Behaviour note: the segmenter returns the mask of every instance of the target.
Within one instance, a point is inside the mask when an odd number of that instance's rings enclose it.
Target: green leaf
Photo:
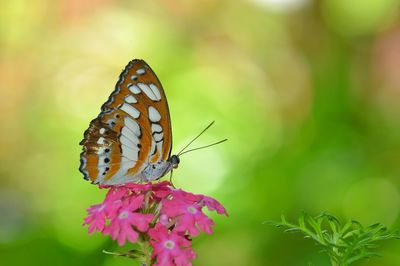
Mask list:
[[[331,214],[324,212],[314,218],[305,212],[302,212],[299,216],[297,225],[289,223],[282,213],[280,223],[272,222],[268,223],[284,229],[284,232],[302,233],[306,239],[313,239],[321,247],[320,251],[328,254],[333,265],[349,265],[360,260],[373,257],[380,256],[380,254],[372,251],[380,246],[375,242],[391,239],[400,239],[400,234],[398,231],[390,232],[382,223],[375,223],[364,228],[360,222],[354,220],[350,220],[342,224],[338,218]]]
[[[112,252],[104,250],[103,249],[103,253],[110,255],[119,256],[127,257],[130,258],[135,259],[142,258],[144,256],[143,252],[142,252],[138,250],[130,250],[126,252]]]
[[[305,223],[305,214],[306,213],[302,212],[298,220],[299,224],[299,227],[302,228],[306,228]]]

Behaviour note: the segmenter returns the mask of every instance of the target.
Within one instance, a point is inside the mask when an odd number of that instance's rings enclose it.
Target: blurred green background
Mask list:
[[[193,265],[309,265],[329,265],[328,259],[312,242],[263,224],[267,220],[278,220],[282,210],[292,220],[303,210],[315,215],[328,210],[343,219],[353,218],[367,224],[379,221],[393,229],[400,227],[400,0],[274,0],[202,1],[168,0],[155,1],[77,0],[1,1],[0,18],[0,122],[0,265],[100,265],[109,266],[136,265],[131,261],[102,254],[103,249],[116,250],[109,238],[98,235],[89,236],[82,224],[86,207],[101,201],[105,192],[84,181],[78,170],[80,148],[78,144],[91,119],[95,117],[113,89],[121,70],[133,58],[143,58],[150,64],[162,82],[168,97],[172,119],[175,153],[213,119],[216,123],[195,146],[227,137],[228,143],[182,156],[180,168],[174,174],[174,184],[186,190],[213,196],[227,207],[230,218],[211,216],[216,220],[215,235],[203,235],[192,243],[198,256]],[[400,241],[390,241],[378,250],[385,255],[356,265],[400,265]]]

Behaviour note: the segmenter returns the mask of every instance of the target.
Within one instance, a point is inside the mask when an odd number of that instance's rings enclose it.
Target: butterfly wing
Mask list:
[[[172,144],[172,135],[168,103],[162,85],[150,67],[142,60],[135,60],[130,62],[122,72],[114,90],[107,102],[103,104],[100,115],[92,121],[84,134],[84,138],[80,143],[83,147],[80,170],[84,175],[85,179],[90,180],[94,183],[109,184],[120,184],[131,182],[140,181],[142,171],[148,164],[167,160],[170,155]]]

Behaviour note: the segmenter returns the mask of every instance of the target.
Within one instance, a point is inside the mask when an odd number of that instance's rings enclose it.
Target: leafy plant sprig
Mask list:
[[[267,222],[280,228],[285,228],[285,232],[295,232],[302,233],[307,238],[313,239],[318,245],[322,246],[322,251],[328,253],[332,266],[347,266],[359,260],[381,255],[371,251],[379,247],[375,242],[391,239],[400,239],[400,233],[397,231],[393,232],[389,232],[385,226],[380,223],[376,223],[369,226],[365,227],[355,220],[350,220],[343,225],[335,216],[324,212],[314,218],[303,211],[298,220],[298,224],[294,224],[287,221],[283,213],[280,222]]]

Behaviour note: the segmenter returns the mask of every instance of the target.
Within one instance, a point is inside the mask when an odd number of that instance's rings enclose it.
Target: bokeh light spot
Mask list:
[[[350,186],[343,201],[343,210],[347,216],[366,224],[371,224],[379,221],[388,226],[392,225],[398,216],[400,208],[400,195],[398,190],[395,185],[385,179],[377,179],[369,178],[356,183],[352,186]]]
[[[324,0],[321,5],[323,16],[327,23],[336,31],[342,34],[351,36],[356,35],[368,34],[372,33],[381,27],[385,23],[391,20],[396,14],[394,11],[398,5],[398,0],[355,0],[351,1],[345,0]]]
[[[184,155],[181,159],[181,163],[173,175],[174,176],[173,181],[175,185],[197,193],[208,194],[219,188],[225,177],[226,169],[227,166],[219,153],[216,149],[218,147],[212,147],[207,150],[196,151]]]

